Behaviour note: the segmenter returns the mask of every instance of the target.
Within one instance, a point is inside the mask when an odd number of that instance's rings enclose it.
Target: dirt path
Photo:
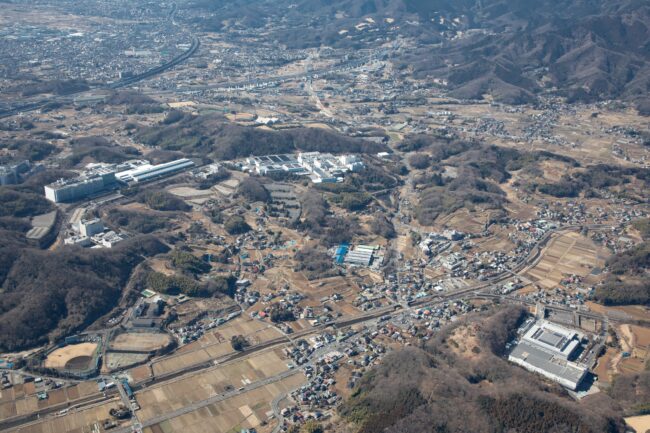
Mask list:
[[[634,337],[630,329],[629,325],[625,324],[619,327],[618,329],[614,328],[617,332],[619,343],[621,347],[621,352],[611,359],[611,363],[614,374],[620,373],[618,367],[623,358],[623,352],[631,353],[634,341]]]

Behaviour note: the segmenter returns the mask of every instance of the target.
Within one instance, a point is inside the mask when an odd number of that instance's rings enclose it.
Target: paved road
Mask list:
[[[508,296],[483,292],[483,290],[511,277],[514,271],[510,270],[486,282],[470,287],[433,296],[424,297],[410,303],[407,308],[397,304],[387,306],[355,317],[341,319],[328,324],[319,325],[299,332],[292,335],[293,339],[318,333],[327,327],[331,326],[337,329],[345,328],[355,324],[371,321],[385,315],[399,314],[405,311],[426,305],[437,305],[467,296],[491,299],[499,298],[508,301],[529,304],[533,302]],[[163,376],[159,376],[137,384],[132,387],[134,391],[155,383],[165,382],[181,376],[215,366],[215,360],[212,361],[192,366]],[[539,260],[543,246],[550,240],[553,234],[564,231],[578,229],[582,226],[568,226],[549,231],[544,235],[528,256],[519,263],[515,268],[520,270]],[[218,359],[216,363],[230,362],[250,355],[256,352],[280,345],[287,344],[287,337],[282,337],[252,347],[243,352],[234,353]],[[583,316],[601,320],[620,321],[620,318],[606,317],[597,313],[587,312],[580,312]],[[36,414],[27,418],[20,420],[12,420],[12,426],[33,420]],[[586,227],[593,230],[611,228],[611,226],[601,225],[592,225]],[[573,309],[557,306],[549,306],[555,309],[574,313]],[[220,398],[226,395],[231,396],[235,394],[227,393],[213,398]],[[52,413],[53,409],[41,413]],[[189,408],[188,412],[194,410]]]
[[[301,370],[293,369],[284,372],[280,374],[248,385],[237,390],[215,395],[207,399],[192,403],[184,407],[141,422],[142,429],[186,414],[197,410],[204,407],[233,397],[285,379],[301,372]],[[112,430],[116,433],[128,433],[134,430],[130,427]]]
[[[187,50],[162,65],[155,67],[135,76],[112,83],[101,84],[93,87],[89,90],[80,91],[60,96],[55,96],[27,103],[0,111],[0,119],[8,117],[24,112],[34,111],[40,109],[49,104],[55,102],[69,102],[73,96],[82,94],[92,90],[107,89],[116,89],[126,87],[160,74],[184,62],[195,54],[200,46],[200,42],[197,36],[192,35],[191,45]],[[174,4],[168,18],[172,25],[176,25],[174,19],[177,9],[176,3]]]

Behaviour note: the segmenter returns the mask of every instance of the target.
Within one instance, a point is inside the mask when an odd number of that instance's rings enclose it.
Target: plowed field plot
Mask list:
[[[607,254],[591,240],[579,234],[571,232],[561,234],[551,240],[542,252],[540,260],[531,268],[525,272],[524,276],[533,282],[545,288],[555,288],[563,278],[572,275],[576,275],[584,277],[590,274],[594,268],[603,266]]]
[[[301,374],[297,374],[274,383],[269,384],[257,389],[235,396],[223,401],[205,406],[185,414],[144,429],[144,433],[196,433],[211,432],[215,433],[238,432],[243,429],[258,428],[258,432],[263,421],[270,421],[269,417],[272,411],[271,403],[276,396],[289,392],[304,383],[306,378]]]
[[[102,420],[111,419],[109,413],[110,409],[116,408],[121,404],[117,398],[111,401],[88,409],[72,412],[60,417],[49,417],[38,423],[26,425],[26,426],[8,431],[19,433],[50,433],[73,432],[82,432],[101,431]]]
[[[142,409],[139,413],[139,419],[144,422],[153,418],[214,396],[279,374],[288,370],[287,363],[290,362],[282,353],[280,349],[267,351],[217,367],[171,381],[162,385],[146,388],[136,394],[136,398]]]
[[[175,354],[163,358],[154,362],[153,367],[154,376],[177,371],[193,365],[197,365],[234,352],[230,342],[233,335],[243,335],[253,345],[263,343],[283,336],[281,332],[269,324],[243,317],[239,317],[227,323],[208,332],[198,340],[179,349]]]

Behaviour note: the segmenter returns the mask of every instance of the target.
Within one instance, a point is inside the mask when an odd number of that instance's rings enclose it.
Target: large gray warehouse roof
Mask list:
[[[572,363],[562,359],[554,355],[554,354],[526,341],[522,341],[512,350],[509,359],[527,368],[531,369],[559,382],[566,381],[577,386],[583,378],[587,370]]]

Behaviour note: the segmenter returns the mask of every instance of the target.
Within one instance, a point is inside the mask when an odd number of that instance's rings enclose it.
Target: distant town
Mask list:
[[[433,6],[419,2],[236,2],[14,1],[4,5],[0,36],[0,430],[10,432],[279,433],[368,432],[644,432],[650,429],[650,298],[648,262],[650,231],[650,136],[641,70],[647,69],[647,53],[627,48],[632,34],[642,48],[645,8],[601,1],[584,6],[525,2],[519,7],[500,0]],[[609,32],[591,29],[610,19]]]

